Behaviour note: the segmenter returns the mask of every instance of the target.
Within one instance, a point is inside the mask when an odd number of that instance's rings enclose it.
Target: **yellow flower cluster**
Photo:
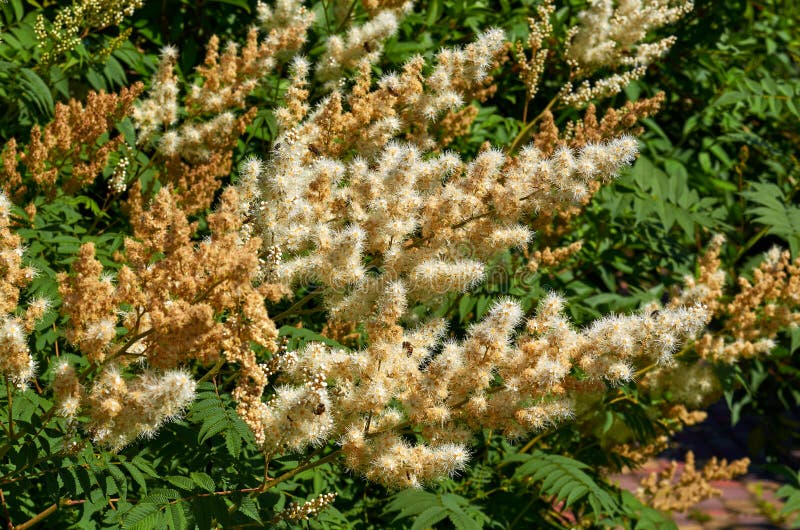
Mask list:
[[[36,37],[43,50],[42,61],[46,63],[54,60],[59,56],[76,48],[90,30],[102,30],[109,27],[120,25],[126,17],[131,17],[135,11],[144,4],[144,0],[73,0],[71,5],[60,8],[51,23],[42,14],[35,20],[34,29]]]
[[[725,459],[718,461],[715,457],[706,463],[702,470],[697,469],[693,452],[689,451],[686,456],[686,461],[683,469],[674,461],[663,471],[651,474],[642,480],[638,496],[650,506],[664,511],[685,511],[704,500],[722,495],[722,491],[712,485],[712,481],[725,481],[746,473],[749,463],[749,459],[745,458],[728,463]]]

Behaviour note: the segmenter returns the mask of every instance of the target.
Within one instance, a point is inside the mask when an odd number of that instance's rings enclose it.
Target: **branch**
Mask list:
[[[482,213],[473,215],[449,227],[452,230],[456,230],[461,228],[473,221],[486,217],[492,214],[492,211],[487,211]],[[411,242],[405,244],[404,249],[409,249],[418,247],[425,242],[432,238],[436,234],[432,232],[431,234]]]
[[[286,310],[271,318],[275,322],[282,320],[291,315],[295,312],[295,310],[302,306],[309,301],[315,296],[321,292],[321,289],[314,289],[307,294],[301,299],[295,303]]]
[[[225,361],[224,356],[220,355],[214,366],[203,376],[197,381],[198,385],[203,382],[207,381],[217,374],[220,370]]]
[[[299,466],[275,478],[270,480],[259,488],[262,492],[284,481],[288,480],[302,472],[331,462],[340,456],[342,450],[337,450],[314,462]]]
[[[79,505],[85,503],[87,500],[60,500],[59,502],[53,504],[32,518],[25,522],[12,527],[12,530],[24,530],[29,528],[48,517],[57,511],[60,506],[66,507]]]
[[[513,140],[510,146],[506,149],[506,153],[512,153],[519,149],[520,145],[527,139],[532,131],[534,126],[544,115],[548,111],[553,107],[558,100],[558,95],[556,95],[539,114],[528,123]]]
[[[9,382],[9,377],[5,375],[5,383],[7,396],[8,406],[8,427],[7,431],[9,438],[13,440],[15,438],[14,434],[13,417],[12,405],[13,403],[12,398],[13,400]]]
[[[4,513],[6,519],[7,529],[12,530],[13,529],[13,525],[8,509],[2,489],[0,489],[0,502],[2,505]]]
[[[215,288],[221,284],[229,278],[224,276],[219,279],[206,288],[203,292],[197,295],[192,299],[191,303],[195,304],[201,301],[207,297],[211,292]]]

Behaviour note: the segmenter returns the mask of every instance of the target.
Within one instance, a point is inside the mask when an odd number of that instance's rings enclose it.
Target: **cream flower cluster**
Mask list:
[[[206,57],[205,66],[198,69],[202,79],[191,85],[185,103],[189,118],[208,113],[214,114],[212,118],[198,123],[189,119],[176,128],[171,127],[177,122],[179,89],[178,79],[174,71],[178,55],[177,49],[171,45],[163,48],[159,68],[147,99],[142,100],[136,108],[133,116],[138,132],[138,142],[145,143],[157,134],[161,134],[159,149],[168,156],[179,154],[190,160],[200,160],[209,156],[205,146],[213,145],[216,138],[231,135],[237,122],[233,111],[245,108],[244,98],[276,67],[279,55],[293,52],[305,42],[307,30],[314,21],[314,15],[298,2],[290,0],[281,0],[272,8],[260,1],[257,6],[257,17],[261,25],[249,32],[247,45],[240,50],[236,42],[229,42],[220,55],[218,37],[212,37]]]
[[[674,36],[665,37],[653,42],[645,41],[650,33],[678,20],[692,10],[694,4],[689,0],[590,0],[588,9],[579,14],[580,24],[569,30],[566,54],[574,79],[584,79],[576,88],[570,80],[561,90],[561,100],[568,105],[582,105],[593,99],[609,97],[618,93],[634,80],[643,76],[648,66],[656,59],[666,53],[676,40]],[[599,70],[612,71],[608,75],[594,82],[585,79]]]
[[[632,381],[643,365],[671,366],[675,351],[698,333],[710,317],[701,299],[627,315],[610,315],[578,330],[565,315],[561,297],[548,295],[531,317],[513,299],[499,299],[462,339],[446,338],[446,323],[411,311],[419,304],[433,305],[441,295],[468,290],[483,280],[488,262],[504,250],[527,247],[533,236],[531,219],[575,209],[637,157],[637,140],[618,131],[573,144],[536,142],[504,151],[486,146],[470,160],[443,149],[442,131],[469,102],[493,94],[491,74],[509,52],[503,31],[490,28],[465,47],[441,49],[429,65],[423,57],[412,57],[396,71],[373,80],[372,69],[410,4],[394,1],[366,8],[370,18],[360,26],[334,28],[316,65],[300,54],[315,15],[295,0],[279,0],[273,5],[257,3],[258,28],[251,29],[243,46],[212,38],[196,79],[182,99],[175,70],[178,50],[166,46],[150,91],[133,112],[140,145],[153,144],[166,163],[158,178],[175,184],[162,187],[148,208],[136,183],[129,192],[134,237],[125,242],[126,260],[114,285],[89,245],[82,247],[71,276],[61,275],[63,310],[71,317],[66,339],[91,362],[84,374],[65,364],[57,366],[53,387],[60,414],[81,425],[96,443],[117,450],[180,414],[193,399],[196,383],[179,367],[190,361],[235,366],[237,408],[267,458],[336,442],[349,469],[392,487],[417,486],[464,468],[473,431],[489,427],[515,439],[574,417],[577,400]],[[570,105],[618,92],[673,41],[645,42],[648,32],[684,14],[689,4],[674,6],[667,0],[595,0],[569,35],[567,50],[573,81],[611,70],[610,77],[561,92],[561,102]],[[289,65],[284,107],[274,110],[281,131],[267,156],[243,161],[238,183],[221,193],[222,208],[208,216],[211,238],[197,244],[188,215],[209,207],[217,191],[217,178],[229,174],[232,148],[256,111],[247,109],[247,95],[281,65]],[[309,301],[316,297],[332,322],[350,323],[363,329],[366,346],[352,351],[311,342],[298,352],[276,347],[277,328],[264,307],[302,287],[310,288]],[[543,73],[552,31],[553,4],[545,2],[532,26],[531,57],[523,70],[530,100]],[[334,498],[321,497],[284,514],[297,521],[325,507]],[[8,310],[0,339],[24,344],[24,334]],[[253,342],[274,353],[265,363],[255,357]],[[143,358],[146,368],[130,369]],[[120,319],[119,307],[131,308]],[[312,81],[326,85],[312,91]]]
[[[655,42],[643,42],[650,32],[680,19],[693,8],[692,2],[684,0],[623,0],[616,2],[612,0],[591,0],[589,8],[579,14],[580,25],[572,29],[568,48],[567,57],[578,65],[580,73],[588,74],[602,67],[632,66],[646,66],[659,57],[676,41],[674,36],[666,37]]]
[[[315,516],[333,503],[337,495],[336,493],[326,493],[318,496],[302,504],[293,502],[285,509],[276,516],[273,520],[303,521]]]
[[[417,301],[442,293],[467,289],[483,277],[483,261],[499,251],[528,243],[532,232],[519,222],[524,214],[584,199],[593,183],[606,182],[635,158],[637,143],[632,137],[623,136],[605,143],[589,144],[577,151],[564,147],[548,158],[533,147],[526,148],[516,157],[511,157],[490,148],[468,164],[454,153],[427,154],[420,146],[394,140],[391,134],[369,135],[373,142],[366,151],[374,154],[345,161],[326,155],[320,148],[330,140],[328,123],[335,98],[327,98],[306,119],[279,137],[268,162],[251,161],[243,167],[240,196],[246,198],[247,234],[261,237],[265,250],[280,247],[284,258],[274,271],[264,271],[288,287],[317,281],[325,286],[328,306],[338,316],[363,315],[392,281],[411,278],[411,284],[397,284],[401,298]],[[479,82],[503,41],[502,32],[490,31],[462,50],[443,50],[438,56],[439,63],[425,80],[426,90],[406,102],[396,100],[395,105],[410,104],[423,116],[434,116],[443,108],[460,103],[461,95],[453,88],[454,80]],[[378,82],[379,89],[400,90],[400,78],[391,74]],[[396,115],[376,116],[371,126],[380,127]]]
[[[294,383],[281,385],[264,407],[257,423],[250,422],[255,433],[263,433],[263,447],[269,454],[338,439],[347,466],[373,480],[395,487],[413,487],[463,468],[469,456],[468,444],[475,429],[494,428],[514,439],[573,417],[573,402],[580,394],[630,381],[636,369],[652,362],[667,367],[677,346],[696,335],[708,321],[707,311],[700,305],[600,319],[587,329],[575,330],[563,313],[564,301],[554,294],[542,300],[534,318],[529,319],[524,332],[512,339],[524,314],[514,300],[498,300],[482,321],[472,326],[463,341],[442,341],[446,324],[438,319],[411,330],[399,330],[397,337],[376,340],[363,350],[345,351],[313,342],[282,365],[283,373]],[[381,302],[375,318],[386,323],[397,322],[401,310],[388,294]],[[402,436],[413,428],[422,433],[426,441],[413,444]]]
[[[363,313],[390,282],[407,278],[408,284],[397,284],[401,297],[417,302],[442,293],[465,290],[482,278],[485,260],[499,251],[528,243],[532,232],[518,221],[524,214],[577,201],[587,195],[590,183],[607,181],[634,158],[637,148],[635,139],[625,136],[602,144],[589,144],[578,152],[565,148],[546,158],[531,146],[512,159],[496,150],[486,151],[468,164],[451,152],[427,157],[413,145],[390,142],[372,159],[356,159],[348,163],[315,155],[308,149],[318,138],[312,120],[304,135],[287,135],[268,163],[253,165],[241,185],[252,200],[249,210],[255,220],[251,232],[258,234],[267,245],[281,248],[285,257],[272,274],[287,287],[315,282],[325,286],[329,308],[337,315],[349,318]],[[252,180],[256,172],[262,189],[260,193]]]
[[[565,389],[620,384],[631,379],[635,363],[643,359],[667,364],[676,345],[695,333],[705,320],[703,308],[665,310],[658,316],[613,317],[579,333],[561,315],[561,302],[551,296],[523,339],[511,340],[523,315],[516,301],[500,300],[485,319],[473,327],[464,341],[442,343],[445,323],[435,320],[409,330],[408,307],[447,293],[467,290],[483,279],[486,262],[500,251],[527,245],[533,234],[523,221],[526,215],[562,209],[585,200],[594,188],[610,180],[637,155],[637,140],[626,135],[574,149],[562,147],[547,157],[531,145],[512,157],[496,149],[486,149],[469,162],[452,152],[429,152],[429,140],[407,142],[395,138],[405,119],[431,124],[442,111],[459,107],[468,88],[481,82],[503,45],[503,33],[493,29],[463,49],[442,50],[428,76],[422,76],[422,59],[412,58],[400,74],[388,74],[371,92],[365,76],[349,95],[336,91],[310,112],[290,100],[283,118],[305,116],[279,136],[268,160],[249,159],[241,166],[238,186],[243,242],[258,236],[262,242],[262,279],[290,293],[299,285],[315,285],[332,320],[364,322],[369,340],[367,349],[353,352],[312,344],[302,352],[284,352],[273,358],[253,380],[282,373],[281,384],[266,389],[267,401],[251,399],[252,390],[238,389],[239,410],[267,456],[339,440],[349,468],[394,487],[415,486],[461,469],[469,457],[468,442],[474,429],[489,425],[515,437],[570,417],[573,411]],[[304,62],[296,66],[290,91],[304,99]],[[411,425],[421,429],[427,443],[410,444],[402,435]],[[354,145],[357,156],[342,156],[341,145]],[[352,115],[341,110],[343,101],[352,102]],[[580,367],[584,379],[576,381],[571,368]],[[370,115],[356,100],[374,105]]]
[[[140,144],[146,142],[155,134],[161,132],[177,121],[178,109],[177,97],[179,92],[177,83],[178,79],[173,70],[178,57],[177,49],[171,46],[165,46],[161,52],[161,61],[149,92],[149,97],[143,100],[134,108],[133,119],[138,130],[137,140]]]
[[[21,238],[10,230],[12,203],[4,193],[0,192],[0,375],[7,377],[17,387],[24,388],[28,381],[35,375],[36,363],[29,350],[27,336],[33,331],[36,324],[50,308],[50,302],[42,297],[31,300],[21,315],[17,311],[21,290],[36,276],[36,270],[32,267],[23,265],[24,249]]]
[[[383,42],[397,32],[400,17],[411,9],[413,4],[408,2],[399,9],[386,9],[379,12],[370,20],[360,26],[351,26],[344,37],[334,34],[329,37],[326,42],[326,51],[319,61],[316,72],[317,78],[321,81],[327,81],[336,80],[345,70],[354,68],[362,59],[373,65],[380,59],[383,51]],[[335,87],[335,83],[328,86]]]
[[[189,374],[180,370],[168,370],[162,373],[147,371],[130,380],[124,378],[119,365],[108,365],[92,383],[88,391],[83,388],[73,367],[63,361],[55,369],[54,393],[59,406],[59,414],[71,420],[77,420],[77,414],[82,410],[90,415],[91,421],[84,427],[91,435],[94,442],[108,447],[114,451],[119,450],[137,437],[152,437],[161,425],[180,416],[185,408],[194,400],[196,384]]]

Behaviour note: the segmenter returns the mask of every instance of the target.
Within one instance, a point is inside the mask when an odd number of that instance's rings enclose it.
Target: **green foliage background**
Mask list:
[[[712,232],[723,232],[730,242],[722,261],[730,276],[751,268],[774,243],[800,253],[799,152],[800,142],[800,6],[792,0],[700,0],[691,15],[671,29],[680,38],[667,57],[615,102],[667,92],[667,102],[659,115],[647,120],[640,159],[613,185],[599,192],[566,240],[584,240],[583,250],[564,266],[532,275],[517,274],[524,267],[523,256],[510,252],[493,263],[492,279],[468,294],[452,295],[430,313],[448,318],[455,336],[484,314],[491,298],[503,293],[519,298],[528,310],[550,289],[565,294],[572,317],[579,325],[606,313],[628,311],[661,296],[689,272]],[[228,388],[204,382],[187,417],[160,430],[155,440],[138,442],[113,455],[88,445],[69,455],[57,449],[67,427],[61,420],[42,421],[52,403],[32,390],[14,400],[14,422],[28,443],[2,443],[0,483],[13,521],[26,520],[54,503],[59,509],[45,523],[52,528],[202,528],[265,525],[288,504],[333,490],[339,494],[334,506],[306,525],[312,528],[568,528],[572,523],[552,507],[560,502],[596,525],[641,529],[675,527],[669,518],[608,483],[599,470],[618,470],[626,463],[603,449],[621,436],[647,443],[663,430],[633,386],[620,391],[632,399],[608,402],[575,424],[512,444],[489,430],[478,436],[470,469],[425,491],[392,492],[327,467],[301,473],[263,495],[214,496],[211,492],[246,488],[262,480],[263,458],[249,447],[250,432],[234,412]],[[53,116],[54,102],[84,97],[89,90],[116,90],[140,79],[148,85],[163,45],[180,42],[179,75],[190,82],[211,34],[241,41],[253,18],[253,3],[247,0],[150,0],[123,27],[89,33],[77,48],[46,64],[32,29],[37,15],[51,17],[61,4],[53,1],[10,0],[0,7],[3,29],[0,55],[0,145],[12,137],[25,141],[33,123],[45,124]],[[101,179],[77,196],[34,197],[39,212],[33,225],[18,230],[28,244],[27,258],[43,272],[25,295],[46,294],[57,300],[55,273],[66,268],[82,242],[95,241],[101,261],[109,268],[127,230],[118,204],[104,204],[106,180]],[[751,435],[753,452],[772,465],[788,463],[788,448],[798,447],[800,427],[788,412],[800,407],[800,332],[786,334],[768,359],[741,364],[725,374],[725,395],[734,423],[744,413],[768,418]],[[465,43],[486,26],[502,27],[512,39],[524,39],[536,1],[421,0],[386,47],[379,71],[393,70],[414,52],[430,58],[441,46]],[[472,131],[452,147],[472,155],[486,139],[497,145],[509,144],[520,130],[524,94],[510,71],[497,77],[498,93],[481,107]],[[276,130],[273,108],[286,84],[276,77],[250,97],[260,112],[237,147],[236,158],[267,152]],[[46,361],[63,341],[54,311],[41,322],[31,342],[39,360],[42,387],[52,378]],[[322,314],[304,320],[304,329],[282,328],[293,349],[310,340],[321,340]],[[153,178],[147,150],[136,150],[130,121],[117,125],[135,159],[133,169],[144,180]],[[327,28],[324,2],[311,6],[319,14],[307,49],[312,59],[320,55]],[[563,34],[585,3],[569,0],[558,6],[556,34]],[[537,102],[547,101],[557,91],[564,72],[548,71]],[[788,500],[786,514],[800,507],[797,477],[781,491]],[[276,474],[296,468],[299,461],[287,457],[274,463]],[[562,108],[559,122],[578,116]],[[76,365],[85,361],[64,351]]]

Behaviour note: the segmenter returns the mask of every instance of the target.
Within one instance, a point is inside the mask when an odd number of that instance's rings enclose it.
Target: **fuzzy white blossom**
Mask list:
[[[620,92],[633,81],[642,77],[651,63],[666,53],[676,40],[674,36],[665,37],[655,42],[645,41],[649,33],[681,18],[693,8],[691,0],[590,0],[588,9],[579,13],[579,24],[568,31],[566,56],[575,78],[582,79],[577,86],[571,81],[562,86],[560,98],[566,105],[581,106],[592,100],[613,96]],[[608,75],[594,81],[588,79],[592,74],[603,69],[612,71]]]

